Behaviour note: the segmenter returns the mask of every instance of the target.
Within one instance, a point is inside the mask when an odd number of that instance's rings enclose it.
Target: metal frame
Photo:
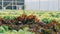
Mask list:
[[[10,6],[12,6],[12,10],[13,10],[13,6],[19,7],[18,6],[17,2],[18,3],[23,3],[25,2],[20,2],[16,0],[14,1],[15,0],[9,1],[5,1],[4,0],[0,1],[1,3],[2,1],[2,5],[0,5],[2,8],[2,10],[6,10],[6,7]],[[4,2],[9,2],[11,3],[7,4],[4,8]],[[16,10],[19,10],[17,7]],[[24,3],[22,6],[23,8]],[[14,2],[15,4],[16,5],[13,4]],[[12,4],[13,5],[11,5],[11,4]]]

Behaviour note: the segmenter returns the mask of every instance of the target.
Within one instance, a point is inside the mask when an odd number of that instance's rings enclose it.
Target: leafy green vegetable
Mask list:
[[[5,32],[4,28],[1,26],[0,29],[0,33],[1,33]]]
[[[17,17],[13,16],[9,19],[12,20]]]
[[[8,27],[4,25],[2,26],[6,32],[7,30],[8,32]]]
[[[27,27],[23,28],[23,31],[21,28],[19,31],[13,30],[8,30],[8,27],[6,26],[0,26],[0,34],[36,34],[28,31],[29,28]]]
[[[45,24],[51,23],[52,20],[46,19],[48,18],[44,18],[43,17],[42,22],[47,23]]]
[[[0,33],[3,33],[3,30],[0,30]]]
[[[5,21],[6,20],[10,20],[10,17],[8,16],[4,16]]]

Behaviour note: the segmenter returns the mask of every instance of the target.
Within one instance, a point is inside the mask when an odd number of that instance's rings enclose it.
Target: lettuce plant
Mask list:
[[[1,28],[0,33],[1,34],[36,34],[28,31],[29,28],[27,27],[23,28],[23,31],[21,28],[19,31],[13,30],[8,30],[8,27],[6,26],[0,26],[0,30]]]

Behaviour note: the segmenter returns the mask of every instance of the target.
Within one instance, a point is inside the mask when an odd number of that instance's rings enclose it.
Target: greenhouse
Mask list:
[[[0,34],[60,34],[60,0],[0,0]]]
[[[0,0],[0,9],[7,10],[5,9],[9,9],[14,10],[14,9],[17,10],[22,9],[22,8],[24,5],[24,0]]]

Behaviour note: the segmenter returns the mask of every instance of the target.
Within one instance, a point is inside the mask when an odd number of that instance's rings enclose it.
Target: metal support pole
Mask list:
[[[16,10],[18,10],[17,1],[18,0],[15,0],[16,6]]]
[[[15,0],[16,8],[17,11],[18,9],[17,4],[17,0]]]
[[[24,3],[22,7],[23,13],[24,15],[25,13],[25,0],[24,1]]]
[[[3,4],[3,0],[2,1],[2,11],[4,9]]]
[[[13,9],[13,0],[12,1],[12,11]]]

